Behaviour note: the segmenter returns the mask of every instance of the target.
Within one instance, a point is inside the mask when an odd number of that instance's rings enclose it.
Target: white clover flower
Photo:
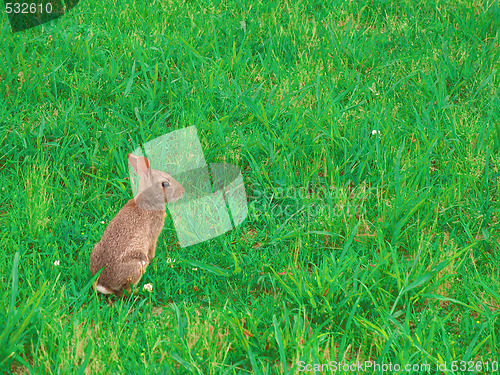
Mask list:
[[[99,223],[104,224],[105,224],[105,221],[102,221]]]
[[[59,260],[55,260],[57,261],[54,261],[54,266],[59,266],[60,265],[60,261]]]
[[[192,270],[197,271],[199,269],[197,268],[192,268]]]
[[[148,283],[144,285],[143,289],[149,291],[147,292],[152,292],[153,286],[151,283]]]
[[[382,133],[378,130],[374,129],[373,131],[372,129],[371,135],[373,136],[378,134],[380,138],[381,134]]]

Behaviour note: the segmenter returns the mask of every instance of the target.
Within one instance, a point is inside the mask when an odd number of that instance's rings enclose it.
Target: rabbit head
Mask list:
[[[129,154],[128,159],[130,164],[139,177],[139,187],[137,195],[135,197],[135,202],[139,208],[149,210],[165,210],[165,204],[173,202],[181,198],[184,194],[185,190],[183,186],[171,176],[167,173],[155,169],[151,169],[149,161],[146,157]]]

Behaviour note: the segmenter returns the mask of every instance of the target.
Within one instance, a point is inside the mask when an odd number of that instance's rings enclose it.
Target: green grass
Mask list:
[[[0,366],[4,373],[146,374],[161,373],[238,374],[301,373],[301,364],[326,365],[332,361],[432,365],[431,373],[462,374],[463,370],[452,369],[452,361],[500,361],[500,196],[499,3],[495,1],[364,1],[355,2],[293,1],[240,2],[139,0],[111,2],[81,2],[69,15],[49,24],[12,35],[5,12],[1,22],[0,49]],[[92,292],[88,257],[110,219],[130,197],[126,154],[152,138],[195,124],[208,162],[230,162],[243,172],[250,212],[243,225],[217,238],[186,248],[179,248],[170,217],[159,240],[157,255],[138,287],[151,282],[154,290],[111,304]],[[447,371],[437,371],[437,364],[447,362]]]

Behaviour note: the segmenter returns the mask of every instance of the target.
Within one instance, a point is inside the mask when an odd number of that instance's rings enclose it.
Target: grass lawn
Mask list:
[[[420,1],[263,1],[82,1],[68,14],[54,22],[13,34],[4,11],[0,25],[0,372],[20,374],[316,374],[339,373],[440,374],[491,373],[500,370],[500,4],[493,0]],[[153,260],[133,296],[122,300],[97,295],[93,290],[88,257],[111,219],[132,195],[128,175],[127,154],[150,139],[195,124],[207,162],[228,162],[241,168],[248,200],[248,215],[243,224],[219,237],[181,249],[169,214]],[[151,293],[142,287],[152,283]]]

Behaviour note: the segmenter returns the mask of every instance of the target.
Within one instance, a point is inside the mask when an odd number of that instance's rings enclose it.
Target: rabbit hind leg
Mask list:
[[[120,287],[118,288],[121,293],[124,289],[129,294],[131,294],[131,287],[138,284],[147,267],[147,263],[142,260],[134,260],[129,262],[121,264],[118,268],[118,274],[123,275],[120,281]]]

